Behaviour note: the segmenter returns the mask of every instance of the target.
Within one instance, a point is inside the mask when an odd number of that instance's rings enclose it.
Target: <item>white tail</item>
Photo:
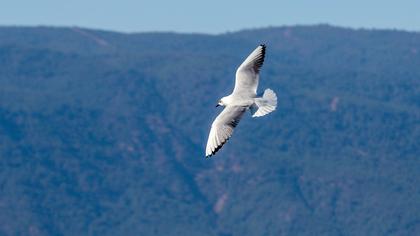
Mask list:
[[[275,93],[270,89],[266,89],[264,92],[263,96],[255,99],[255,103],[252,105],[250,109],[252,114],[252,117],[258,117],[263,116],[270,113],[276,109],[277,103],[277,97]]]

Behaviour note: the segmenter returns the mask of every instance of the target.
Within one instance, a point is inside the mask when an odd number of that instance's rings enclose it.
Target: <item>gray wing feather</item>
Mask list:
[[[227,141],[233,133],[234,128],[238,125],[239,122],[246,110],[246,107],[238,106],[227,106],[216,118],[213,123],[210,132],[206,148],[206,157],[214,155]]]
[[[256,95],[259,79],[259,72],[263,64],[265,56],[265,52],[266,46],[262,44],[255,49],[245,60],[238,68],[236,72],[235,88],[234,89],[233,94],[239,94]]]

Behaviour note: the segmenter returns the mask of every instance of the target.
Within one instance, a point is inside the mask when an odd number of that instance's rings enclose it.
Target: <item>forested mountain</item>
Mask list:
[[[385,30],[356,30],[320,25],[255,29],[217,35],[162,33],[125,34],[77,28],[19,27],[0,27],[0,235],[307,235],[420,235],[420,33]],[[267,45],[266,60],[261,72],[260,91],[271,87],[278,95],[278,109],[268,116],[254,119],[247,113],[229,142],[213,158],[205,159],[204,151],[211,122],[222,109],[214,108],[219,98],[230,93],[233,87],[235,70],[245,57],[261,42]]]

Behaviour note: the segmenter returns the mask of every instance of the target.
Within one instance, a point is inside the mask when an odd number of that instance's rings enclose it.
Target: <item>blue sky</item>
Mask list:
[[[331,0],[256,0],[252,1],[246,0],[239,1],[219,0],[203,1],[195,0],[182,0],[170,1],[156,0],[152,1],[132,0],[35,0],[31,1],[25,0],[0,0],[0,25],[39,25],[62,26],[76,26],[130,32],[159,31],[194,32],[209,33],[220,33],[247,28],[302,24],[313,24],[326,23],[334,25],[358,28],[384,28],[420,31],[420,0],[403,0],[399,1],[387,0],[353,0],[349,1]]]

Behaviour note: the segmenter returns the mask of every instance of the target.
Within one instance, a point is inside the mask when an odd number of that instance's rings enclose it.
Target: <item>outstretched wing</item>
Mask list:
[[[209,157],[215,154],[226,142],[231,136],[235,127],[236,127],[246,110],[246,107],[240,106],[227,106],[216,118],[212,124],[206,148],[206,157]]]
[[[245,60],[239,67],[236,72],[235,88],[234,89],[233,94],[240,94],[242,95],[247,94],[252,95],[256,95],[259,79],[259,72],[263,64],[265,56],[265,51],[266,47],[263,43],[255,49]]]

